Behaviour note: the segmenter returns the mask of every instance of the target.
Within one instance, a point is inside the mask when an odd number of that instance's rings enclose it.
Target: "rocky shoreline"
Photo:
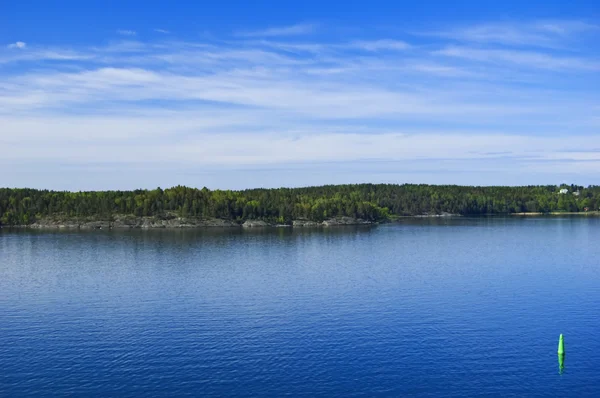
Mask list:
[[[446,212],[442,212],[438,214],[437,213],[427,214],[417,215],[411,216],[409,217],[416,218],[430,218],[449,217],[459,217],[462,215]]]
[[[261,220],[247,220],[242,223],[230,220],[218,219],[209,219],[174,217],[161,219],[153,217],[137,217],[125,216],[123,217],[116,217],[112,220],[108,221],[103,221],[84,219],[44,219],[38,220],[32,224],[17,226],[17,228],[48,229],[78,229],[89,230],[98,229],[102,230],[107,229],[145,229],[168,228],[176,229],[187,228],[259,228],[282,227],[326,227],[352,225],[372,225],[376,223],[370,221],[348,217],[341,217],[329,219],[321,222],[306,220],[295,220],[290,224],[283,224],[271,223]]]

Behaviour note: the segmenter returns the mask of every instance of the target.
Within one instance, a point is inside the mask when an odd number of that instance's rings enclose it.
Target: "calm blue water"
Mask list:
[[[334,228],[325,230],[197,231],[0,232],[0,396],[236,396],[479,396],[598,396],[600,380],[600,219],[588,218],[408,220],[401,223],[370,228]],[[556,351],[560,332],[566,336],[565,370],[560,376]]]

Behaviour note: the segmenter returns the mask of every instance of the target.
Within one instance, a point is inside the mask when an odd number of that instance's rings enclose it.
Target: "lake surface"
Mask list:
[[[0,396],[244,396],[503,396],[598,396],[600,388],[600,219],[594,218],[409,219],[397,224],[363,228],[333,228],[322,230],[180,230],[64,232],[0,231]],[[564,372],[559,374],[557,348],[559,333],[565,334],[566,354]]]

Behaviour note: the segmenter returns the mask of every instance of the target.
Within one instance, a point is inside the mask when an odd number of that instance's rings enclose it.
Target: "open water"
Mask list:
[[[455,396],[600,397],[600,219],[587,217],[565,218],[470,218],[406,220],[396,224],[358,228],[344,227],[315,230],[174,230],[65,232],[0,230],[0,397],[43,396],[295,396]],[[563,372],[559,370],[557,347],[560,332],[565,335],[566,353]]]

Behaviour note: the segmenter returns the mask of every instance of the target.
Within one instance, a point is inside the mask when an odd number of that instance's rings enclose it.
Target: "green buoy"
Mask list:
[[[565,355],[563,354],[558,354],[559,370],[559,374],[561,374],[562,375],[564,371],[564,363]]]
[[[558,353],[559,355],[563,355],[565,354],[564,347],[564,341],[563,334],[560,334],[558,348]]]
[[[559,370],[559,374],[562,374],[564,370],[565,348],[564,350],[564,339],[562,334],[560,334],[558,348],[558,354]]]

